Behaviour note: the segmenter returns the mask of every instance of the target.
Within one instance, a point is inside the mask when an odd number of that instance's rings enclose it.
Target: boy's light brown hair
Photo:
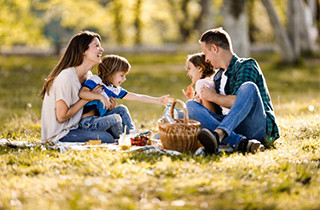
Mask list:
[[[130,70],[131,66],[126,58],[116,55],[107,55],[102,58],[102,62],[98,65],[98,75],[102,80],[103,83],[107,85],[111,85],[111,81],[112,77],[116,72],[121,71],[126,73]]]

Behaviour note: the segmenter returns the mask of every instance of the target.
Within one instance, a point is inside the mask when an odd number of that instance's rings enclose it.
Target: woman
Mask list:
[[[83,107],[89,100],[80,99],[78,95],[81,85],[91,73],[90,71],[94,65],[101,63],[101,56],[104,50],[100,45],[101,37],[96,33],[87,31],[83,31],[73,36],[69,43],[65,52],[56,66],[50,73],[44,82],[41,96],[43,100],[41,122],[42,127],[41,130],[42,140],[56,142],[56,141],[67,142],[84,142],[89,140],[98,139],[105,143],[113,143],[114,139],[112,135],[105,131],[91,131],[79,128],[78,125],[82,115]],[[117,118],[121,124],[121,118],[117,117]]]

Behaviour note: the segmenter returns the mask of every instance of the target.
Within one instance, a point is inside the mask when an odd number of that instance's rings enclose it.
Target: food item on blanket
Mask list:
[[[85,141],[85,145],[101,145],[101,140],[90,140],[86,142]]]
[[[147,137],[147,135],[140,134],[132,138],[131,139],[131,144],[134,145],[139,146],[143,146],[147,145],[149,141],[149,137]]]

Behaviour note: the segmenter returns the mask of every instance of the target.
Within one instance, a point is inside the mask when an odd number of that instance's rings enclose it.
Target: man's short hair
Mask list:
[[[230,50],[232,49],[232,45],[230,37],[226,31],[221,27],[217,28],[208,30],[202,34],[200,39],[199,42],[203,42],[207,45],[209,44],[213,44],[221,48],[226,50]]]

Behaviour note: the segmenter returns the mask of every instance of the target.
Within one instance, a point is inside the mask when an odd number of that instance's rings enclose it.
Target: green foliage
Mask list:
[[[12,0],[0,0],[0,34],[1,46],[11,46],[15,44],[19,44],[24,45],[24,44],[31,45],[43,45],[47,43],[41,29],[44,21],[37,17],[34,11],[35,7],[35,1],[25,0],[26,1]]]
[[[311,59],[296,66],[275,66],[278,56],[270,55],[255,55],[266,77],[273,101],[275,110],[281,129],[282,137],[275,142],[274,147],[263,152],[244,155],[239,153],[204,156],[195,156],[188,154],[173,156],[154,154],[113,152],[100,149],[94,149],[87,151],[68,151],[63,153],[43,147],[25,148],[0,147],[0,209],[156,209],[319,209],[320,179],[320,114],[319,78],[320,68],[318,63]],[[40,141],[40,120],[41,100],[39,96],[43,80],[57,61],[57,57],[38,58],[32,57],[0,57],[0,108],[0,138],[9,138],[13,140]],[[187,55],[183,53],[175,54],[136,54],[124,55],[133,66],[123,87],[131,91],[158,96],[168,93],[177,98],[185,100],[180,90],[190,83],[183,66]],[[157,120],[162,114],[163,106],[120,101],[127,104],[138,128],[157,131]]]
[[[116,47],[119,45],[132,45],[136,44],[151,45],[157,45],[165,43],[190,42],[194,43],[202,32],[201,25],[202,1],[196,0],[167,0],[163,1],[149,0],[89,0],[91,1],[81,0],[0,0],[0,29],[1,47],[6,47],[14,45],[27,45],[49,47],[50,45],[60,49],[68,40],[73,34],[85,29],[96,31],[102,35],[104,43]],[[250,12],[250,35],[252,39],[258,42],[273,42],[273,30],[270,24],[266,13],[260,1],[249,1],[248,7]],[[223,26],[223,18],[221,13],[223,2],[222,0],[210,0],[212,21],[211,27]],[[286,23],[286,1],[273,0],[276,11],[283,23]]]

